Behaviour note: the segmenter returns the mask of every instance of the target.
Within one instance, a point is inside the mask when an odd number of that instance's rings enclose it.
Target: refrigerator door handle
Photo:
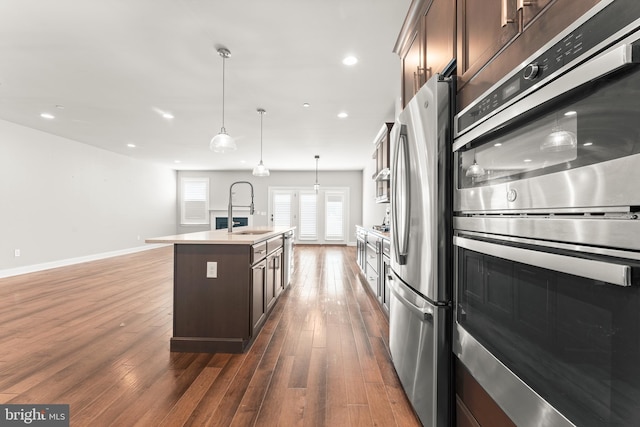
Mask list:
[[[401,265],[405,265],[408,252],[409,229],[411,209],[410,188],[410,183],[408,159],[408,141],[406,125],[402,125],[399,134],[399,139],[396,149],[393,171],[392,211],[393,221],[392,231],[395,238],[393,240],[396,257],[396,261]],[[398,210],[403,209],[402,215]],[[397,203],[401,200],[401,204]]]
[[[392,275],[388,275],[390,289],[393,294],[399,301],[422,321],[433,322],[433,311],[430,307],[425,308],[421,308],[414,304],[410,301],[405,298],[400,290],[398,285],[395,284],[394,278]]]

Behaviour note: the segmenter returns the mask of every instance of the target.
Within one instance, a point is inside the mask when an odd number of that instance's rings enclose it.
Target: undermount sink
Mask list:
[[[265,234],[271,232],[271,230],[246,230],[248,231],[235,232],[232,234],[247,235],[256,235]]]

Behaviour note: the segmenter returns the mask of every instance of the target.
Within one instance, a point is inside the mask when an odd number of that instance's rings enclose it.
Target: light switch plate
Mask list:
[[[217,262],[207,262],[207,278],[217,278]]]

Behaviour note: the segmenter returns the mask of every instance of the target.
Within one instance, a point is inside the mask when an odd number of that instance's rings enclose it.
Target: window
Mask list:
[[[317,195],[315,192],[301,191],[300,194],[299,235],[299,240],[317,240]]]
[[[345,239],[344,232],[344,193],[337,193],[325,192],[325,240],[339,240],[341,241]]]
[[[273,197],[273,205],[272,209],[273,221],[273,225],[277,227],[281,226],[288,227],[292,225],[291,215],[292,205],[292,191],[287,191],[285,192],[274,192]]]
[[[181,224],[189,225],[192,224],[209,224],[209,178],[197,178],[185,177],[181,179]]]

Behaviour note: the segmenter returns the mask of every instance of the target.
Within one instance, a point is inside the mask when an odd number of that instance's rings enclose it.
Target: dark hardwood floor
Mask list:
[[[258,337],[245,354],[216,354],[170,353],[169,344],[172,328],[172,247],[168,247],[0,280],[0,403],[43,404],[70,404],[71,426],[348,426],[420,426],[393,370],[388,351],[388,322],[358,275],[354,248],[296,246],[296,268],[291,287],[283,293]]]

